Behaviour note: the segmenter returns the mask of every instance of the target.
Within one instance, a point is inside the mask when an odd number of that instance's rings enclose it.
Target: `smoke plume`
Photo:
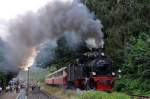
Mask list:
[[[6,55],[8,60],[15,65],[20,66],[24,66],[28,59],[32,53],[32,48],[36,48],[44,42],[48,40],[52,40],[55,41],[60,37],[69,33],[72,33],[67,37],[73,36],[77,36],[72,38],[75,38],[73,39],[67,39],[72,41],[70,42],[79,42],[76,40],[83,40],[85,41],[89,39],[93,38],[97,41],[97,46],[100,46],[103,36],[103,34],[101,30],[102,26],[100,20],[94,20],[94,16],[88,9],[85,5],[80,2],[76,0],[64,1],[55,0],[52,2],[50,2],[35,13],[29,12],[24,15],[20,16],[19,16],[15,19],[10,21],[9,26],[9,35],[7,39],[7,43],[9,44],[10,48],[9,52]]]
[[[0,71],[3,70],[3,72],[7,73],[8,72],[17,72],[18,71],[18,67],[17,67],[13,64],[12,64],[7,60],[6,55],[7,52],[9,48],[9,46],[7,46],[7,45],[1,38],[0,36]]]

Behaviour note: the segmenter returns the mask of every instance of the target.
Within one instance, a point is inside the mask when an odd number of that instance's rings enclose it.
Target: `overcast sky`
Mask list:
[[[0,17],[1,21],[3,19],[7,20],[11,18],[13,18],[19,14],[22,14],[26,12],[27,11],[38,11],[36,10],[40,8],[40,7],[44,5],[49,1],[51,0],[0,0]]]
[[[21,15],[27,12],[28,11],[36,12],[37,10],[43,6],[48,2],[52,1],[54,0],[0,0],[0,37],[5,38],[7,34],[7,29],[6,25],[8,20],[12,19],[19,15]],[[62,0],[64,1],[66,0]]]
[[[0,0],[0,37],[4,38],[5,39],[7,35],[7,21],[14,18],[18,15],[21,15],[27,12],[27,11],[31,11],[35,12],[41,7],[43,6],[48,2],[52,0]]]

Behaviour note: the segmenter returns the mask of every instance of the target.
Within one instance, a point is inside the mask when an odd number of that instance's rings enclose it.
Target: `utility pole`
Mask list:
[[[29,95],[29,71],[30,67],[28,67],[27,80],[27,86],[26,95],[26,99],[28,99]]]

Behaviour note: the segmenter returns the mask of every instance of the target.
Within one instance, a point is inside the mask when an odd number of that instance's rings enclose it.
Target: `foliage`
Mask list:
[[[49,70],[49,73],[52,73],[57,70],[57,65],[56,64],[52,64],[49,68],[48,72]]]
[[[106,46],[105,50],[107,54],[111,56],[114,62],[114,67],[117,71],[118,68],[121,68],[123,73],[122,72],[123,78],[116,81],[116,90],[121,91],[134,91],[138,92],[140,91],[149,92],[150,90],[150,61],[149,63],[150,57],[150,19],[149,21],[150,13],[150,0],[86,0],[86,4],[90,10],[95,12],[97,18],[101,20],[104,27],[103,31],[107,34],[106,42]]]
[[[53,64],[55,64],[56,67],[59,68],[68,64],[68,62],[69,62],[75,57],[74,53],[76,53],[72,50],[70,49],[72,48],[68,47],[66,39],[64,37],[60,38],[57,42],[57,46],[54,50],[55,54]]]
[[[150,1],[148,0],[106,0],[86,0],[86,4],[90,10],[95,12],[97,18],[101,20],[103,25],[104,25],[104,31],[107,35],[106,44],[106,53],[112,57],[114,61],[114,65],[117,69],[118,68],[123,64],[124,60],[124,56],[125,56],[124,52],[124,48],[125,48],[128,41],[129,35],[136,36],[138,36],[140,33],[145,32],[149,33],[150,29],[150,19],[149,21],[150,13]]]
[[[123,77],[123,78],[120,79],[116,81],[115,85],[115,89],[113,90],[124,92],[128,94],[141,95],[143,95],[150,96],[150,91],[146,90],[149,88],[147,87],[147,89],[145,86],[145,89],[143,88],[144,86],[143,87],[144,82],[146,87],[147,86],[150,86],[149,85],[150,82],[148,80],[143,82],[137,79],[131,79]]]
[[[70,47],[65,37],[61,37],[57,42],[57,46],[58,47],[54,48],[54,53],[55,53],[53,62],[51,63],[57,67],[57,69],[63,67],[61,66],[66,66],[73,61],[79,56],[81,55],[84,50],[86,50],[86,48],[84,44],[84,43],[77,46],[79,47],[74,48]]]
[[[131,98],[127,95],[120,93],[115,92],[113,93],[99,92],[100,91],[94,92],[96,91],[92,91],[84,93],[78,98],[81,99],[129,99]]]
[[[4,77],[6,77],[4,73],[2,72],[1,68],[0,69],[0,86],[5,86],[6,82],[6,78]],[[2,51],[2,47],[1,49],[0,47],[0,67],[1,67],[1,63],[3,62],[4,58]],[[3,45],[2,41],[1,40],[0,38],[0,44],[1,48]]]
[[[138,37],[134,38],[136,37],[130,37],[129,41],[128,46],[125,50],[126,51],[126,55],[125,62],[123,68],[124,72],[127,76],[131,76],[132,78],[136,78],[138,77],[140,79],[149,79],[150,75],[150,66],[149,68],[150,62],[149,63],[150,57],[150,36],[145,33],[141,33]]]
[[[6,85],[6,75],[2,72],[0,70],[0,86],[5,87]]]
[[[73,90],[66,90],[62,88],[52,87],[51,87],[47,85],[43,84],[42,87],[42,89],[41,90],[46,92],[50,95],[56,97],[58,99],[77,99],[76,96],[76,92]]]
[[[46,86],[48,85],[43,85],[43,89],[41,90],[45,91],[51,95],[58,97],[56,98],[65,99],[129,99],[131,98],[127,95],[122,93],[115,92],[111,93],[102,92],[98,91],[79,91],[82,92],[78,95],[77,91],[71,90],[66,90],[54,87]]]
[[[122,91],[122,92],[126,91],[131,92],[133,90],[138,90],[139,85],[140,85],[139,81],[135,80],[128,79],[122,78],[120,80],[116,81],[116,84],[115,89],[118,91]]]
[[[123,72],[123,77],[117,81],[116,82],[116,88],[114,88],[118,91],[130,92],[136,94],[146,94],[150,95],[150,66],[150,61],[149,63],[150,57],[150,35],[149,35],[146,33],[140,33],[138,37],[130,37],[128,44],[128,45],[125,49],[126,56],[125,57],[125,63],[124,63],[122,68]]]

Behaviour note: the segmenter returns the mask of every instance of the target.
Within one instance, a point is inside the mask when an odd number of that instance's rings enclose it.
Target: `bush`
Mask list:
[[[6,75],[2,72],[0,70],[0,86],[5,87],[6,85]]]
[[[122,79],[119,79],[116,81],[114,90],[117,91],[119,91],[124,92],[128,94],[141,95],[146,95],[150,96],[150,89],[149,91],[150,87],[150,84],[149,86],[150,81],[148,80],[140,81],[142,80],[134,79],[128,79],[124,77],[120,78]]]
[[[145,80],[142,84],[141,82],[140,88],[141,90],[146,91],[148,92],[148,90],[150,94],[150,80]]]
[[[130,97],[129,96],[122,93],[119,93],[115,92],[111,94],[111,98],[107,98],[110,99],[130,99]]]
[[[123,77],[123,78],[120,79],[116,81],[115,86],[115,90],[118,91],[123,91],[124,92],[125,91],[130,92],[130,91],[139,89],[140,85],[140,82],[139,81],[135,79],[136,80],[131,79],[127,79]]]
[[[91,91],[89,92],[83,93],[80,97],[79,95],[79,99],[129,99],[131,98],[127,95],[121,93],[113,92],[115,93],[110,93],[95,91]]]

